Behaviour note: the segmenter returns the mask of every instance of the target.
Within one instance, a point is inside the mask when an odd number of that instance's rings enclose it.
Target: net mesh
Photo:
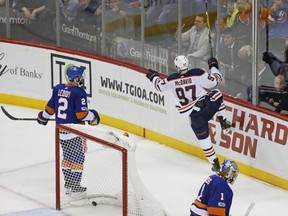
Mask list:
[[[62,208],[71,205],[77,205],[79,206],[101,204],[114,205],[122,207],[123,195],[122,181],[124,177],[122,167],[123,164],[122,153],[119,149],[113,148],[114,144],[127,150],[128,160],[127,158],[128,172],[127,180],[128,184],[128,203],[127,207],[128,215],[155,216],[160,216],[165,215],[162,205],[148,190],[142,182],[137,170],[135,155],[136,145],[130,138],[120,133],[113,131],[85,125],[70,125],[65,125],[86,135],[86,134],[95,137],[104,141],[95,142],[85,136],[81,136],[78,132],[73,133],[62,129],[60,130],[61,162],[61,183],[60,188],[61,204]]]

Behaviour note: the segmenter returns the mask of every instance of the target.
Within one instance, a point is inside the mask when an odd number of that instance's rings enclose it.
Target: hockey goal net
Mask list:
[[[118,206],[122,208],[123,216],[131,215],[142,216],[161,216],[165,215],[162,205],[146,188],[138,174],[135,157],[136,145],[129,137],[115,131],[87,125],[64,124],[66,125],[56,125],[56,209],[59,210],[71,206],[101,205],[101,204]]]

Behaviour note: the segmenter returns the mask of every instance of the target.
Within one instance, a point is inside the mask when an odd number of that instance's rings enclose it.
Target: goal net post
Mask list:
[[[68,124],[63,125],[56,125],[56,131],[55,135],[56,141],[55,153],[56,175],[56,209],[58,210],[72,206],[83,206],[92,205],[96,206],[101,204],[119,206],[122,210],[122,216],[134,215],[137,216],[162,216],[166,215],[162,205],[149,191],[143,183],[138,173],[135,156],[136,144],[127,136],[112,130],[88,125]]]

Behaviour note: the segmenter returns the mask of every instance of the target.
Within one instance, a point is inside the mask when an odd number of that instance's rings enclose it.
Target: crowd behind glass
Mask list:
[[[250,0],[122,0],[0,0],[0,37],[8,38],[58,46],[73,49],[117,59],[129,63],[156,70],[165,74],[170,74],[174,69],[173,61],[176,55],[183,54],[187,56],[192,67],[199,67],[208,69],[207,60],[211,54],[217,58],[225,81],[219,88],[225,93],[239,99],[252,102],[253,98],[257,95],[257,103],[284,115],[288,115],[288,101],[287,106],[287,112],[277,111],[277,97],[286,98],[286,82],[284,78],[284,86],[279,87],[279,80],[283,79],[271,70],[271,63],[267,56],[278,59],[280,63],[287,63],[283,51],[288,44],[288,22],[287,18],[288,10],[288,0],[266,0],[253,2]],[[257,67],[253,67],[252,52],[258,52]],[[257,38],[252,33],[255,27],[252,23],[257,23]],[[259,90],[259,95],[253,93],[253,89]],[[255,73],[258,78],[257,83],[253,77]],[[256,17],[253,7],[257,8]],[[258,47],[253,46],[257,40]],[[262,59],[266,51],[266,58]],[[265,94],[261,94],[264,90]]]

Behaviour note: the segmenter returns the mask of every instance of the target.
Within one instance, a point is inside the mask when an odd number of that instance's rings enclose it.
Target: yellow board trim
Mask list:
[[[47,103],[47,101],[30,98],[26,97],[16,96],[17,95],[0,94],[0,103],[2,103],[14,105],[31,108],[38,109],[44,109]]]
[[[195,156],[204,160],[206,159],[201,148],[192,145],[153,131],[144,128],[126,121],[121,120],[104,115],[99,114],[101,115],[101,122],[102,124],[110,126],[138,135],[165,145],[185,153]],[[250,166],[237,162],[240,172],[245,175],[249,176],[271,184],[284,189],[288,190],[288,180],[279,177]],[[46,106],[47,101],[12,95],[4,94],[0,94],[0,103],[10,104],[13,105],[32,108],[41,110]],[[225,159],[219,155],[219,159],[221,160]]]

